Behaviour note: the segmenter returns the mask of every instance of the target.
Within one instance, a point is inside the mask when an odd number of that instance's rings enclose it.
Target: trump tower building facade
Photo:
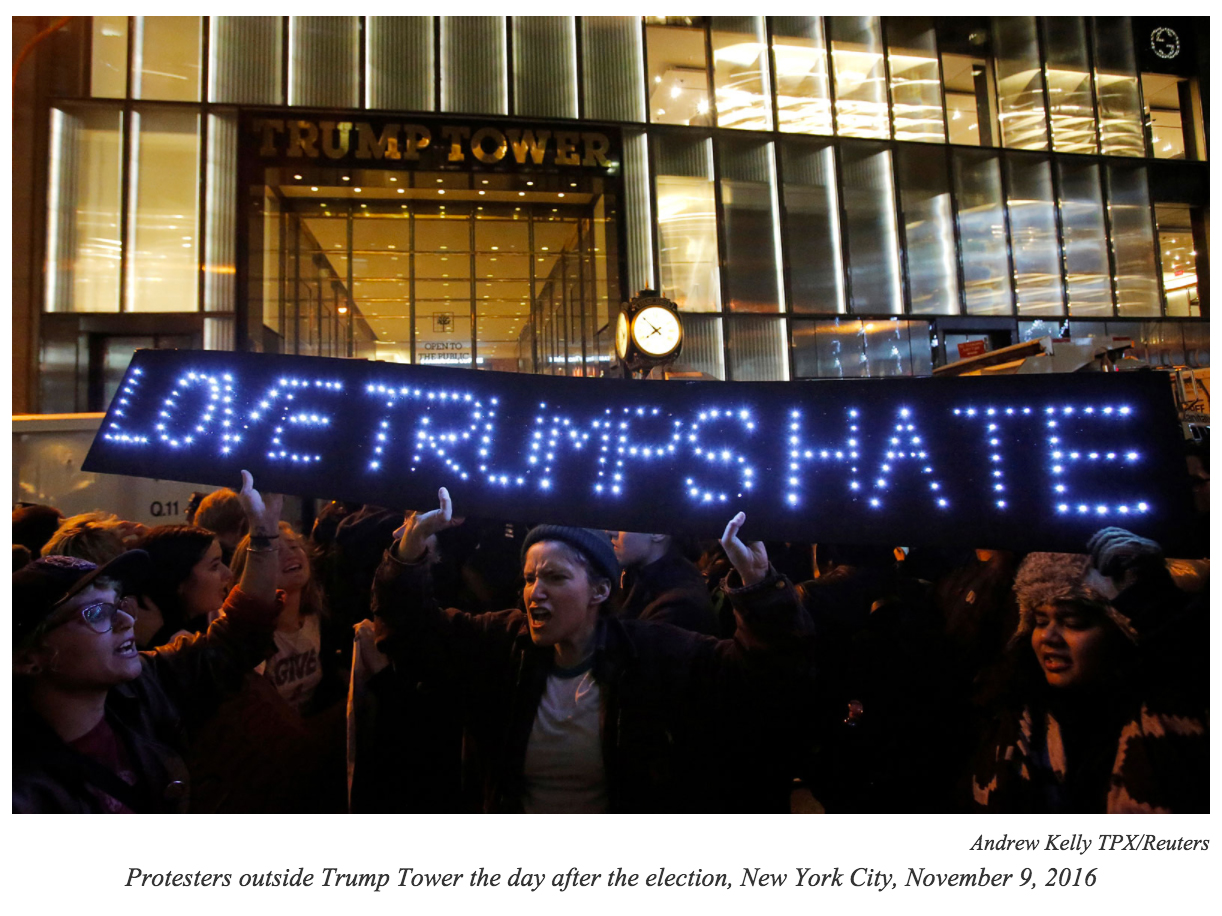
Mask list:
[[[46,29],[16,76],[14,132],[14,411],[47,413],[104,409],[135,348],[186,347],[375,359],[533,373],[600,376],[612,365],[615,312],[637,289],[658,289],[683,311],[685,342],[677,368],[736,381],[927,375],[971,339],[995,348],[1042,336],[1132,337],[1137,355],[1154,365],[1209,366],[1208,19],[1109,17],[330,17],[16,17],[14,53]]]

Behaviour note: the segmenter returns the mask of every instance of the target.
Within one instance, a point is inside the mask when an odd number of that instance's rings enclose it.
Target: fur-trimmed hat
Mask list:
[[[1020,613],[1019,625],[1012,642],[1031,632],[1034,627],[1034,616],[1037,609],[1043,606],[1068,603],[1084,606],[1097,611],[1113,622],[1130,641],[1136,642],[1137,634],[1129,619],[1115,609],[1106,597],[1088,584],[1088,574],[1091,570],[1091,557],[1081,554],[1036,552],[1029,554],[1018,568],[1013,588],[1017,599]]]

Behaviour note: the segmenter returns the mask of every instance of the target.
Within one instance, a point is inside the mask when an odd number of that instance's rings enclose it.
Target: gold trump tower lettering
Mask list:
[[[524,165],[612,168],[610,139],[602,132],[583,130],[555,130],[537,127],[482,126],[474,129],[466,125],[445,124],[436,128],[440,136],[435,138],[433,129],[420,123],[350,121],[259,118],[253,124],[261,139],[259,155],[265,158],[286,158],[420,161],[422,151],[433,148],[436,156],[448,163],[476,162],[490,166],[504,161]]]

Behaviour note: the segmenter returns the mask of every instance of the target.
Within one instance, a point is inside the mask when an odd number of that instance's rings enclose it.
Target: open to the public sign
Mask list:
[[[1202,549],[1183,540],[1193,510],[1177,418],[1167,378],[1154,373],[742,383],[563,378],[360,361],[239,353],[143,350],[136,353],[84,465],[87,471],[237,485],[241,468],[251,470],[260,489],[396,507],[434,508],[438,486],[449,487],[457,514],[617,529],[717,536],[735,511],[747,513],[746,537],[782,540],[1081,551],[1091,532],[1109,524],[1128,528],[1185,555]]]

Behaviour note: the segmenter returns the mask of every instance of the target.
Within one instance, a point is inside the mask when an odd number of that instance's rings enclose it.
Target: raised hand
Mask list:
[[[276,537],[279,533],[279,523],[282,511],[283,499],[282,494],[272,494],[262,495],[254,488],[252,475],[246,470],[242,470],[242,487],[238,495],[246,515],[250,536],[255,537]]]
[[[763,542],[759,541],[746,544],[738,537],[738,533],[745,521],[745,513],[739,512],[728,523],[720,541],[731,563],[738,572],[745,586],[753,585],[764,579],[769,569],[769,562]]]
[[[395,533],[399,535],[399,546],[398,550],[400,558],[409,562],[418,562],[426,553],[428,539],[442,530],[459,525],[463,522],[463,517],[454,518],[451,498],[446,487],[441,487],[438,492],[439,508],[424,513],[410,512],[405,516],[404,525]]]

